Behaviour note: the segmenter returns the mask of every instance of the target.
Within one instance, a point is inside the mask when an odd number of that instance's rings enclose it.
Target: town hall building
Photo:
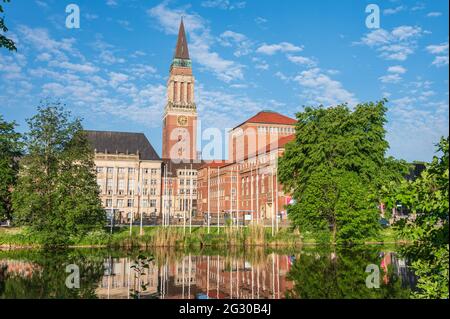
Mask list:
[[[151,220],[158,224],[191,223],[224,224],[227,219],[241,224],[253,222],[273,222],[286,218],[285,207],[290,201],[290,196],[284,193],[277,176],[278,160],[283,153],[285,145],[294,139],[296,120],[273,111],[262,111],[238,125],[229,132],[228,160],[202,160],[201,153],[197,151],[197,125],[198,115],[195,100],[195,80],[183,21],[181,21],[176,45],[167,83],[167,99],[162,118],[162,152],[160,157],[143,133],[86,131],[95,152],[95,162],[101,199],[105,208],[118,212],[122,223],[139,220]]]

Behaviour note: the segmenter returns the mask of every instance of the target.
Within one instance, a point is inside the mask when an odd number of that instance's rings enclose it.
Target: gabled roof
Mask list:
[[[188,46],[186,36],[183,20],[182,18],[180,25],[177,42],[174,57],[174,59],[183,59],[188,60],[190,59],[189,54]]]
[[[87,138],[94,149],[98,152],[110,154],[115,154],[119,153],[126,154],[139,154],[140,160],[162,160],[160,158],[151,144],[143,133],[116,132],[106,131],[96,131],[86,130]]]
[[[247,123],[252,123],[271,124],[292,125],[296,124],[297,122],[296,120],[276,112],[272,111],[261,111],[254,116],[250,118],[234,128],[234,129],[243,125]]]

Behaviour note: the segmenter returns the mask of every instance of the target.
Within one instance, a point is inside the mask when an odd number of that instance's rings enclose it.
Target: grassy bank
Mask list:
[[[287,228],[281,228],[273,237],[271,228],[265,228],[261,226],[252,226],[240,229],[228,227],[221,228],[211,227],[209,234],[206,227],[192,227],[192,229],[179,227],[144,227],[144,234],[140,236],[139,227],[135,226],[130,233],[130,229],[126,227],[114,230],[112,234],[108,230],[92,232],[82,237],[70,237],[69,246],[84,247],[201,247],[222,247],[245,246],[286,247],[295,247],[305,244],[316,244],[316,238],[310,233],[301,234],[297,231],[293,231]],[[0,247],[40,247],[43,239],[37,234],[32,232],[26,228],[0,228]],[[392,229],[388,228],[382,231],[378,237],[368,239],[366,243],[393,243],[402,242],[395,234]]]

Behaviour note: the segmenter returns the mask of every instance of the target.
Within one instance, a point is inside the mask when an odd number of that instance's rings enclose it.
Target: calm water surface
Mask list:
[[[244,250],[224,250],[181,251],[166,249],[160,249],[144,251],[133,251],[98,249],[73,249],[61,252],[53,252],[34,250],[18,250],[0,251],[0,298],[116,298],[217,299],[238,298],[242,299],[289,298],[408,298],[415,283],[415,277],[408,269],[406,261],[400,257],[395,247],[375,246],[366,246],[349,249],[337,249],[326,247],[309,246],[298,250],[275,251],[259,248]],[[366,285],[366,279],[369,274],[365,271],[368,265],[380,269],[379,288],[369,289]],[[79,269],[79,288],[67,288],[76,281],[73,275],[75,269]]]

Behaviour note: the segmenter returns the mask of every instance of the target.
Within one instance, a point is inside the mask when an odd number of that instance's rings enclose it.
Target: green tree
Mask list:
[[[442,155],[434,157],[432,162],[421,175],[420,177],[413,181],[404,181],[399,184],[392,183],[385,188],[388,194],[386,200],[390,207],[399,203],[409,209],[412,213],[412,218],[399,220],[395,226],[400,236],[409,239],[414,243],[404,248],[402,252],[411,260],[412,268],[418,277],[417,292],[413,295],[420,298],[449,298],[449,189],[449,138],[442,138],[438,146],[438,152]]]
[[[45,245],[54,246],[66,245],[71,235],[81,236],[90,231],[101,228],[105,221],[105,213],[101,206],[93,159],[93,151],[84,133],[79,119],[71,120],[71,115],[64,108],[60,102],[47,102],[38,106],[38,114],[28,120],[29,132],[24,135],[26,154],[21,161],[18,182],[13,194],[14,222],[19,225],[29,225],[33,231],[42,233]]]
[[[404,163],[385,156],[388,146],[385,136],[386,111],[385,100],[375,103],[358,104],[353,111],[345,104],[326,109],[322,107],[315,108],[309,107],[297,114],[296,137],[294,141],[287,144],[285,152],[279,163],[279,175],[287,193],[292,193],[297,203],[288,207],[288,213],[295,227],[304,230],[322,231],[329,232],[333,241],[354,242],[375,235],[379,229],[379,212],[377,207],[381,201],[380,188],[388,180],[400,180],[405,167]]]
[[[20,134],[15,131],[16,124],[13,122],[6,122],[0,114],[0,221],[11,218],[11,190],[16,181],[18,166],[18,160],[21,154],[21,149]]]
[[[17,51],[14,41],[1,34],[0,35],[0,48],[4,47],[11,51]],[[0,17],[0,31],[4,33],[5,33],[9,30],[8,29],[5,24],[4,17]],[[5,12],[1,4],[0,5],[0,14]],[[3,0],[4,4],[10,2],[10,0]]]

